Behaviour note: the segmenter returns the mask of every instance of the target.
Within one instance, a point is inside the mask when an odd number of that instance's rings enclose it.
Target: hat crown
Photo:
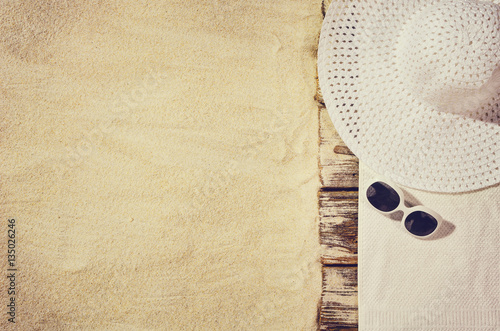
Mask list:
[[[494,73],[500,62],[500,6],[490,2],[459,0],[457,1],[446,1],[425,7],[414,15],[404,25],[399,35],[396,50],[398,66],[413,96],[421,102],[426,102],[435,106],[439,110],[457,113],[476,111],[484,104],[496,96],[500,87],[500,80],[491,78],[500,75]]]
[[[328,112],[340,136],[353,153],[374,170],[405,186],[439,192],[463,192],[487,187],[500,182],[500,65],[500,0],[487,2],[456,0],[452,2],[448,0],[343,0],[331,2],[323,24],[318,51],[318,68],[319,82]],[[496,94],[475,110],[456,114],[441,106],[439,95],[459,95],[488,91],[496,86]],[[450,103],[462,104],[465,99],[457,101],[449,97]]]

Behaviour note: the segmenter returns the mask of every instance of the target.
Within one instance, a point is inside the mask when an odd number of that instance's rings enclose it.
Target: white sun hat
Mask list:
[[[324,20],[319,44],[318,69],[320,86],[327,109],[335,127],[346,144],[360,160],[377,172],[405,186],[434,192],[463,192],[494,185],[500,181],[500,33],[500,0],[490,1],[457,0],[453,1],[413,0],[340,0],[332,2]]]

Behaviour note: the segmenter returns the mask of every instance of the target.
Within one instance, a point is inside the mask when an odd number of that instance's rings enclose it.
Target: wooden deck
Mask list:
[[[325,251],[321,259],[323,266],[323,290],[320,317],[320,330],[336,330],[357,329],[358,316],[357,303],[357,243],[358,177],[358,160],[349,150],[342,141],[335,130],[325,108],[321,107],[319,112],[320,120],[320,138],[319,155],[321,182],[322,186],[318,195],[319,201],[320,223],[320,242],[324,247]]]
[[[318,195],[320,219],[320,242],[325,250],[321,259],[323,266],[323,289],[320,314],[320,330],[358,330],[357,263],[358,243],[357,230],[358,196],[358,182],[359,174],[358,160],[343,142],[334,127],[329,117],[318,87],[317,99],[320,105],[319,110],[320,135],[319,146],[319,159],[321,182],[321,188]],[[332,0],[323,0],[323,14],[324,14]]]

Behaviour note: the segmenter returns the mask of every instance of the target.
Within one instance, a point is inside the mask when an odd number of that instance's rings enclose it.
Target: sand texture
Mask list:
[[[2,274],[7,273],[7,220],[16,219],[16,324],[8,322],[6,313],[1,315],[0,330],[28,330],[315,330],[317,309],[321,291],[317,220],[318,162],[318,110],[315,102],[316,48],[321,22],[321,1],[262,0],[250,1],[125,1],[18,1],[0,0],[0,233]],[[4,308],[11,296],[1,289],[1,304]]]

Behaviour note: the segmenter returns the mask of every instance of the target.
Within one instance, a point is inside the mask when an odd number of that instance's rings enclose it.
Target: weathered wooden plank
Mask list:
[[[320,141],[319,152],[320,174],[321,183],[323,187],[348,188],[358,187],[359,176],[358,175],[358,169],[359,165],[358,160],[344,143],[335,129],[325,108],[320,106]]]
[[[322,259],[323,264],[336,264],[336,266],[323,266],[323,291],[320,315],[320,330],[338,331],[343,330],[357,330],[358,322],[357,281],[357,266],[338,266],[340,264],[357,264],[357,220],[358,194],[355,189],[358,185],[358,160],[343,142],[334,127],[325,107],[321,91],[318,86],[316,98],[320,106],[319,112],[320,132],[319,151],[320,177],[323,190],[319,192],[320,232],[320,241],[324,248]],[[324,16],[332,0],[323,0],[322,10]]]
[[[324,248],[321,260],[323,264],[357,264],[358,243],[357,230],[358,196],[358,191],[321,191],[319,194],[320,235],[320,242]]]
[[[321,305],[320,322],[320,330],[340,330],[348,328],[357,328],[358,320],[358,311],[357,307],[358,303],[357,294],[358,289],[357,282],[357,267],[325,267],[323,269],[323,292]]]

